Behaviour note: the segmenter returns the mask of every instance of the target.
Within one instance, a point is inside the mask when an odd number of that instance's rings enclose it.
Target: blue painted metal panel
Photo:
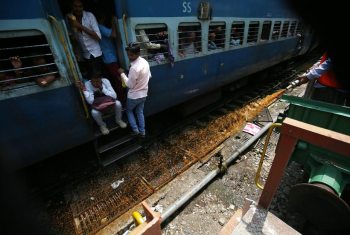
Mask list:
[[[46,18],[45,12],[42,6],[42,4],[40,0],[25,0],[27,1],[19,0],[4,0],[6,1],[1,1],[0,14],[0,19],[23,19],[42,18]]]
[[[6,100],[0,103],[0,109],[4,111],[0,117],[1,129],[2,135],[0,135],[0,155],[5,156],[15,164],[22,167],[44,159],[60,152],[81,144],[93,139],[92,125],[84,118],[84,114],[75,87],[71,86],[62,88]]]
[[[9,19],[28,19],[43,18],[47,18],[48,14],[52,15],[58,18],[62,18],[60,10],[58,4],[56,0],[5,0],[1,2],[0,13],[0,20]]]
[[[122,0],[116,0],[116,6],[117,14],[119,18],[125,13],[130,17],[176,17],[197,16],[198,7],[201,0],[166,1],[162,0],[150,0],[146,1],[142,0],[130,0],[126,1]],[[286,1],[278,0],[238,0],[234,1],[230,0],[209,0],[212,7],[212,17],[225,17],[229,16],[240,17],[263,17],[286,18],[295,16],[286,6]]]

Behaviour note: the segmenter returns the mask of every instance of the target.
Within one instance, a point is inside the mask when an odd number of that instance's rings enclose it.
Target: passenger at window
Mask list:
[[[9,75],[8,73],[0,72],[0,90],[6,90],[8,89],[15,84],[14,79],[14,77]]]
[[[225,30],[223,30],[222,26],[219,26],[215,28],[214,32],[216,36],[215,41],[216,46],[219,48],[223,48],[225,43],[224,44],[225,40]]]
[[[185,33],[186,37],[182,39],[184,40],[180,40],[180,41],[182,45],[179,45],[183,48],[180,48],[179,53],[180,57],[184,57],[188,55],[194,54],[198,52],[196,46],[196,33],[192,31]]]
[[[56,80],[56,78],[55,74],[52,74],[53,70],[48,66],[43,66],[48,63],[47,62],[45,58],[46,57],[41,56],[33,58],[33,62],[34,66],[41,66],[35,69],[35,74],[39,74],[44,76],[40,77],[39,77],[35,79],[36,83],[40,86],[45,87],[49,85],[54,81]]]
[[[139,43],[140,43],[141,52],[140,56],[145,57],[148,59],[149,55],[148,56],[148,51],[149,49],[158,50],[162,49],[166,50],[167,48],[166,44],[162,43],[155,43],[151,41],[150,40],[145,30],[143,29],[140,29],[136,30],[136,38]],[[163,36],[168,35],[163,33]]]
[[[231,46],[239,46],[241,42],[240,36],[236,27],[233,27],[231,33],[230,47]]]
[[[95,16],[90,12],[84,11],[83,4],[80,0],[73,0],[72,5],[72,13],[67,15],[70,25],[73,29],[75,37],[79,44],[83,54],[84,59],[87,61],[88,65],[89,72],[92,72],[94,70],[101,71],[103,61],[102,60],[102,52],[99,43],[101,39],[101,34]]]
[[[113,89],[108,79],[102,78],[100,72],[93,72],[90,76],[90,80],[84,84],[80,81],[76,82],[77,87],[82,90],[86,100],[92,107],[91,114],[94,119],[98,125],[103,135],[109,134],[109,131],[105,123],[102,118],[103,110],[101,109],[98,110],[96,106],[95,107],[96,102],[100,102],[104,98],[109,97],[113,99],[114,105],[112,104],[112,108],[114,108],[115,116],[115,120],[118,125],[122,128],[126,128],[126,123],[122,121],[122,112],[121,114],[122,108],[121,103],[117,99],[117,95]],[[111,102],[109,99],[108,102]]]
[[[112,27],[110,28],[105,25],[106,21],[106,17],[103,15],[98,16],[98,26],[100,30],[102,38],[99,43],[102,50],[102,55],[104,64],[107,71],[112,79],[112,83],[116,90],[119,99],[124,106],[126,103],[126,94],[125,90],[122,85],[118,71],[119,67],[116,53],[116,49],[114,45],[112,40],[116,39],[116,33],[113,18],[112,21]]]
[[[120,68],[119,71],[124,82],[129,89],[127,96],[127,106],[126,108],[128,119],[134,135],[140,135],[141,137],[145,137],[145,126],[144,115],[143,111],[148,91],[148,83],[151,76],[150,67],[148,62],[144,58],[140,57],[140,45],[134,42],[129,44],[126,49],[129,60],[131,65],[128,76],[124,72],[124,70]],[[135,111],[138,122],[137,123],[134,113]]]
[[[208,46],[208,50],[213,50],[217,49],[216,42],[215,44],[216,34],[213,32],[209,34]]]
[[[15,72],[15,77],[19,78],[35,76],[34,79],[37,84],[42,87],[46,87],[56,80],[56,77],[54,73],[53,75],[53,71],[49,66],[45,65],[47,64],[45,57],[41,56],[34,57],[33,62],[33,66],[34,68],[30,70],[25,70],[21,69],[23,64],[19,56],[13,56],[15,57],[10,57],[9,59],[12,65],[15,69],[17,69]]]

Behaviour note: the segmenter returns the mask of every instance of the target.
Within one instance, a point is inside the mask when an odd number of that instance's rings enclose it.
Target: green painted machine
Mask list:
[[[305,215],[311,223],[315,224],[319,227],[329,230],[336,228],[341,230],[350,228],[350,202],[347,196],[350,186],[350,156],[337,153],[330,150],[330,143],[326,141],[321,145],[314,145],[306,141],[299,140],[296,145],[289,161],[294,161],[302,164],[307,176],[307,182],[295,185],[291,190],[289,202],[290,206]],[[334,132],[324,131],[329,135],[336,133],[340,133],[343,135],[335,135],[339,138],[343,138],[346,143],[349,139],[350,133],[350,108],[312,100],[288,96],[282,96],[282,100],[289,102],[290,106],[286,113],[286,117],[329,130]],[[319,138],[316,134],[314,138]]]

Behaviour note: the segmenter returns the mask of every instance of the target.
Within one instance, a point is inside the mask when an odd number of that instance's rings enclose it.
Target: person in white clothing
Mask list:
[[[85,11],[83,9],[83,5],[81,0],[74,0],[72,3],[72,13],[67,15],[70,25],[73,29],[75,37],[79,44],[84,58],[88,63],[88,68],[92,71],[101,71],[103,62],[102,59],[102,51],[98,42],[102,39],[101,35],[96,18],[91,12]]]
[[[117,96],[110,83],[108,79],[100,77],[102,76],[98,73],[93,73],[89,81],[84,84],[80,81],[77,82],[77,86],[82,90],[86,100],[92,106],[97,96],[98,97],[103,96],[107,96],[112,97],[115,101],[115,120],[118,125],[122,128],[126,128],[126,123],[122,121],[121,117],[122,117],[121,111],[122,109],[121,103],[117,100]],[[99,126],[102,134],[106,135],[110,133],[105,123],[102,118],[102,112],[92,108],[91,110],[91,114],[94,119]]]
[[[140,57],[140,47],[139,43],[132,42],[134,43],[129,43],[126,49],[131,66],[127,77],[122,68],[118,70],[124,82],[129,89],[127,96],[127,102],[126,109],[129,123],[132,129],[134,135],[140,135],[141,137],[145,137],[145,124],[143,111],[148,91],[148,83],[151,76],[150,67],[148,62],[144,58]],[[134,113],[135,112],[137,117],[138,123],[136,121]]]

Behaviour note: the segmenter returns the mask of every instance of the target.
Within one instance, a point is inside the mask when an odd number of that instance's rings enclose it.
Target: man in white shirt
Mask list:
[[[107,96],[112,97],[115,101],[115,120],[118,125],[122,128],[126,128],[126,123],[122,121],[121,117],[122,117],[121,111],[122,109],[121,103],[117,100],[117,96],[110,83],[108,79],[100,77],[102,76],[98,73],[93,73],[90,80],[83,84],[80,80],[76,85],[82,90],[86,100],[91,106],[98,96]],[[102,113],[96,109],[92,108],[91,110],[91,114],[94,119],[99,126],[101,131],[104,136],[110,133],[105,123],[102,118]]]
[[[80,46],[84,58],[88,63],[88,68],[92,71],[101,71],[102,65],[103,64],[102,57],[102,51],[100,47],[99,42],[101,39],[101,35],[96,18],[91,12],[85,11],[83,9],[83,3],[79,0],[74,0],[72,3],[72,14],[68,14],[68,18],[71,26],[73,28],[74,34]]]
[[[150,67],[148,62],[144,58],[140,57],[140,47],[139,43],[130,43],[126,49],[131,66],[127,77],[122,68],[118,70],[124,82],[129,89],[127,96],[127,102],[126,109],[129,123],[132,129],[134,135],[140,135],[141,137],[145,137],[145,125],[144,116],[143,112],[148,90],[148,83],[151,76]],[[136,121],[134,113],[135,112],[137,117],[138,123]]]

